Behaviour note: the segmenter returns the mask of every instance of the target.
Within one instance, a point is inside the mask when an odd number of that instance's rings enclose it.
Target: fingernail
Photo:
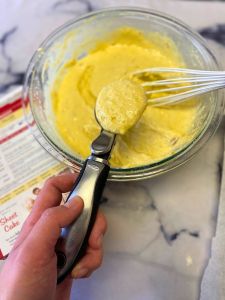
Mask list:
[[[78,196],[73,197],[72,199],[65,203],[65,206],[69,208],[75,208],[82,203],[83,203],[83,200]]]
[[[103,235],[101,234],[98,238],[96,242],[98,247],[101,247],[102,245],[103,239]]]
[[[72,270],[72,274],[71,274],[74,279],[80,278],[85,276],[86,274],[87,276],[88,270],[89,269],[85,268],[81,267],[83,266],[78,265]]]

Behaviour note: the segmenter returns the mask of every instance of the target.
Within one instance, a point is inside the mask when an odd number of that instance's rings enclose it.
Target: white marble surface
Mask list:
[[[84,280],[79,280],[74,283],[71,299],[100,300],[148,300],[197,300],[199,296],[201,278],[210,256],[211,239],[214,234],[216,225],[222,161],[224,124],[222,124],[216,134],[202,151],[189,163],[165,175],[149,180],[127,183],[108,183],[104,196],[105,202],[102,206],[108,220],[108,231],[104,240],[105,252],[105,258],[102,266],[91,278]],[[88,0],[72,1],[42,0],[30,1],[20,0],[14,1],[0,0],[0,92],[4,93],[22,83],[25,70],[31,56],[42,40],[54,29],[68,20],[89,11],[109,6],[128,5],[137,5],[164,11],[179,18],[200,31],[204,36],[209,38],[208,42],[225,70],[225,63],[222,59],[225,55],[225,3],[157,0],[133,1]]]

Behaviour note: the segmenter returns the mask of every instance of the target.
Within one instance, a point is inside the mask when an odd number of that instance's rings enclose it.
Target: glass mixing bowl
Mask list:
[[[84,16],[76,20],[70,22],[61,27],[50,35],[37,50],[30,62],[26,75],[23,97],[24,99],[25,115],[34,135],[38,141],[49,153],[75,170],[79,171],[83,161],[78,157],[74,153],[63,141],[55,128],[52,113],[50,94],[50,89],[61,67],[69,60],[75,57],[78,59],[85,56],[89,50],[93,48],[98,40],[102,40],[111,32],[122,26],[128,26],[136,28],[144,33],[151,32],[157,32],[165,34],[174,41],[178,49],[181,53],[188,68],[211,70],[217,70],[218,66],[216,60],[204,41],[199,35],[186,25],[175,19],[159,12],[135,8],[136,9],[124,8],[115,8],[95,12]],[[201,103],[202,107],[202,115],[200,116],[201,128],[198,134],[190,143],[173,155],[155,163],[133,168],[121,169],[123,168],[112,168],[109,175],[109,180],[133,180],[146,178],[154,176],[175,168],[190,159],[206,142],[212,136],[219,124],[223,113],[224,103],[221,92],[216,91],[203,96]]]

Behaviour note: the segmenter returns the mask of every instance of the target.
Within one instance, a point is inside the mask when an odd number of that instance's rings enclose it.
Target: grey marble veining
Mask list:
[[[167,174],[151,179],[137,182],[121,183],[109,183],[106,188],[101,208],[105,212],[108,222],[108,231],[104,241],[105,255],[103,266],[89,279],[75,281],[71,299],[100,300],[197,300],[199,296],[201,278],[210,256],[211,242],[216,227],[222,163],[224,122],[213,138],[195,158],[187,164],[174,170]],[[50,32],[67,21],[91,11],[105,7],[124,5],[140,6],[164,11],[184,21],[198,30],[207,41],[221,65],[225,70],[225,18],[225,3],[194,2],[159,0],[144,0],[136,1],[120,0],[116,1],[104,0],[100,1],[94,0],[56,0],[16,1],[0,0],[0,93],[4,93],[18,85],[22,84],[27,65],[33,53]]]
[[[211,39],[224,46],[225,46],[225,22],[222,24],[217,24],[217,25],[204,28],[201,30],[199,30],[199,32],[203,37],[207,39]]]

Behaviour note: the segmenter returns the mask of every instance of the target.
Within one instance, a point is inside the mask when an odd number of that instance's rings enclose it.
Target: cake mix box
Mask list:
[[[21,229],[22,225],[29,214],[36,198],[41,189],[45,180],[49,177],[65,171],[66,167],[51,156],[44,150],[34,138],[25,121],[22,106],[22,101],[20,97],[21,92],[16,91],[3,99],[5,100],[0,102],[0,259],[5,258],[10,251]]]

